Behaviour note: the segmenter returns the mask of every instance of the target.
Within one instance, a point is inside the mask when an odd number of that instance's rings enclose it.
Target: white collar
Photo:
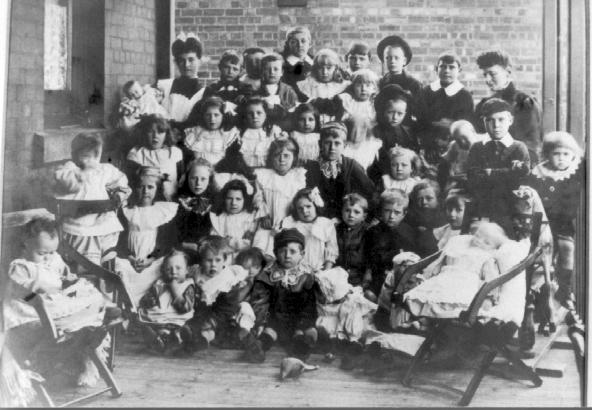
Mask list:
[[[459,81],[457,80],[452,83],[446,87],[444,89],[446,95],[449,96],[453,96],[458,93],[458,92],[464,88],[464,85]],[[431,90],[435,92],[442,88],[443,88],[439,80],[433,81],[430,85]]]
[[[497,140],[500,142],[507,148],[511,146],[514,142],[515,141],[511,135],[509,134],[511,133],[507,133],[501,140]],[[483,143],[485,144],[490,141],[494,141],[491,139],[492,138],[488,136],[487,140]]]
[[[310,65],[312,65],[313,61],[309,55],[305,55],[305,57],[301,59],[293,55],[289,55],[286,59],[286,62],[291,65],[294,65],[298,63],[299,62],[305,62],[309,64]]]

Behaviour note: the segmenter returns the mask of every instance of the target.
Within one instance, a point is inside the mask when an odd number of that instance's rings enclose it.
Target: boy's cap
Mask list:
[[[512,114],[513,110],[512,107],[509,103],[504,100],[497,98],[491,98],[484,103],[481,109],[482,116],[487,117],[493,114],[506,111]]]
[[[377,46],[377,53],[380,60],[384,63],[384,58],[383,54],[385,49],[387,46],[396,47],[400,47],[403,51],[407,60],[406,65],[410,63],[412,56],[412,52],[410,47],[406,41],[402,38],[396,35],[392,35],[386,37],[379,42]]]
[[[348,56],[351,55],[369,55],[371,50],[369,46],[365,43],[364,43],[357,42],[352,44],[347,54]]]
[[[289,243],[299,243],[304,249],[305,243],[305,237],[298,230],[294,228],[286,229],[281,231],[275,236],[274,241],[274,249],[276,250],[281,248]]]
[[[343,134],[344,138],[347,138],[348,131],[346,126],[344,123],[337,121],[331,121],[326,123],[322,126],[320,131],[321,135],[326,135],[332,131],[341,134]]]

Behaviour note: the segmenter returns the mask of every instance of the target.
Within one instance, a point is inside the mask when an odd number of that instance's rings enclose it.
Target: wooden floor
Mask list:
[[[285,353],[279,348],[272,348],[263,364],[250,364],[240,361],[240,351],[211,348],[197,353],[191,358],[159,357],[146,352],[141,344],[129,338],[120,338],[114,374],[124,393],[119,399],[106,394],[80,405],[96,407],[156,407],[179,406],[208,407],[225,406],[266,407],[315,406],[364,407],[455,406],[460,396],[442,386],[449,385],[464,390],[471,374],[470,369],[458,370],[426,370],[419,372],[413,387],[406,388],[399,382],[409,362],[404,358],[400,358],[400,366],[381,377],[367,375],[362,370],[346,371],[339,369],[339,358],[330,364],[323,362],[323,355],[312,355],[308,363],[320,365],[320,370],[305,373],[297,380],[290,379],[281,383],[279,379],[279,364]],[[579,406],[578,376],[572,351],[552,348],[545,360],[557,363],[567,363],[563,378],[545,378],[541,387],[533,389],[527,381],[505,379],[499,376],[486,375],[470,406],[526,407],[533,406],[564,407]],[[53,395],[58,403],[70,400],[84,391],[78,389]]]

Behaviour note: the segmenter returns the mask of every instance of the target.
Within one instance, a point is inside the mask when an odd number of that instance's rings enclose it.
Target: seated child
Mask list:
[[[282,56],[285,61],[283,68],[283,72],[282,81],[296,89],[297,82],[301,81],[308,77],[312,69],[313,57],[310,50],[312,42],[311,34],[308,28],[301,26],[290,29],[286,34],[286,39],[282,53]]]
[[[331,122],[322,126],[320,134],[320,161],[310,161],[305,165],[306,171],[306,186],[310,188],[318,187],[325,206],[325,216],[329,218],[338,218],[341,213],[343,197],[348,193],[357,192],[363,195],[367,200],[371,199],[374,192],[374,185],[367,176],[361,165],[354,160],[343,155],[347,134],[347,129],[343,123],[337,122]]]
[[[297,229],[304,235],[306,243],[303,262],[315,271],[325,270],[333,267],[338,255],[338,247],[334,222],[326,217],[319,216],[319,211],[324,204],[317,188],[304,188],[297,192],[292,201],[292,213],[281,222],[281,229],[288,229],[293,228]]]
[[[157,114],[167,118],[169,115],[165,108],[159,103],[158,98],[162,97],[160,90],[150,87],[149,85],[143,86],[136,80],[130,80],[123,85],[122,90],[124,97],[121,102],[119,108],[119,112],[121,116],[120,126],[125,129],[129,129],[138,123],[141,115]]]
[[[218,82],[209,85],[205,88],[202,99],[212,96],[217,96],[227,103],[229,111],[234,111],[239,101],[239,96],[251,91],[245,89],[239,81],[239,77],[242,67],[242,57],[234,50],[227,50],[222,53],[218,66],[220,73],[220,78]]]
[[[408,91],[414,99],[419,98],[422,86],[420,82],[412,76],[408,74],[405,68],[410,62],[412,57],[412,52],[410,47],[406,41],[398,36],[392,35],[386,37],[379,42],[377,46],[377,54],[382,64],[386,66],[386,73],[380,81],[379,88],[381,90],[389,84],[395,84],[399,86],[404,90]]]
[[[318,336],[315,326],[317,317],[315,293],[315,282],[312,269],[305,265],[303,261],[304,257],[305,237],[296,229],[285,229],[276,235],[274,244],[275,262],[265,268],[263,272],[256,277],[251,297],[251,303],[257,314],[257,323],[265,327],[259,338],[263,350],[268,350],[276,340],[285,345],[290,353],[299,358],[305,360],[316,343]]]
[[[379,223],[368,229],[364,238],[364,256],[366,263],[366,269],[362,285],[366,297],[370,300],[376,302],[388,270],[392,269],[392,258],[401,251],[413,252],[417,248],[415,233],[412,228],[403,221],[405,217],[409,203],[409,197],[401,190],[394,189],[385,191],[381,194],[379,200],[378,213]]]
[[[297,142],[299,149],[299,159],[302,164],[310,160],[314,161],[318,160],[320,152],[319,147],[320,133],[319,135],[320,121],[318,110],[310,103],[303,103],[297,106],[293,114],[295,129],[290,132],[290,136]]]
[[[368,69],[370,64],[371,56],[371,52],[370,48],[367,43],[358,41],[351,44],[349,49],[345,56],[345,59],[348,63],[348,71],[345,72],[344,75],[347,79],[351,79],[353,73],[361,69]]]
[[[180,345],[187,351],[192,340],[192,334],[187,322],[193,317],[195,300],[195,286],[192,278],[188,276],[188,256],[182,251],[173,249],[164,259],[161,266],[161,277],[156,280],[139,302],[139,315],[142,322],[142,329],[146,341],[149,346],[160,352],[164,352],[165,348]]]
[[[142,137],[142,144],[131,149],[127,155],[126,168],[126,173],[131,181],[136,173],[138,168],[142,166],[146,166],[159,168],[163,178],[163,193],[166,200],[169,201],[173,200],[176,196],[178,188],[178,179],[183,173],[183,156],[182,152],[178,147],[174,146],[171,139],[172,131],[168,121],[162,117],[155,115],[143,116],[137,126],[139,132]]]
[[[174,219],[177,213],[178,203],[164,201],[162,190],[162,177],[158,168],[148,167],[142,167],[139,172],[133,195],[127,207],[121,209],[119,219],[125,230],[119,239],[118,247],[118,257],[115,262],[115,271],[119,273],[127,287],[133,304],[137,304],[157,278],[161,276],[161,266],[163,262],[163,258],[176,244],[177,235]]]
[[[336,226],[336,230],[339,253],[336,264],[346,270],[349,274],[348,281],[352,286],[361,286],[364,273],[365,262],[363,253],[364,247],[364,237],[368,227],[366,220],[368,213],[368,201],[362,196],[356,193],[346,194],[343,200],[342,219]]]
[[[412,150],[400,147],[393,147],[390,151],[390,169],[388,173],[383,175],[380,186],[380,191],[391,189],[400,189],[408,195],[411,194],[414,187],[420,180],[418,176],[421,166],[421,162],[419,156]]]
[[[432,229],[434,239],[437,243],[437,247],[439,250],[443,249],[451,238],[460,234],[460,232],[463,222],[465,208],[468,201],[468,198],[461,192],[456,192],[452,191],[446,198],[444,203],[446,212],[446,218],[447,224],[441,227],[437,227]]]
[[[265,53],[265,51],[258,47],[249,47],[243,51],[243,57],[246,73],[240,77],[239,80],[245,87],[249,88],[251,92],[257,91],[260,87],[261,83],[261,60]]]
[[[71,142],[72,160],[57,169],[55,173],[56,188],[56,198],[72,200],[113,200],[116,204],[121,205],[131,193],[126,176],[111,164],[100,163],[102,148],[102,139],[96,134],[80,133]],[[72,246],[81,254],[97,264],[101,263],[102,257],[117,244],[119,234],[123,229],[114,211],[82,215],[64,215],[61,222],[61,228],[64,240]]]

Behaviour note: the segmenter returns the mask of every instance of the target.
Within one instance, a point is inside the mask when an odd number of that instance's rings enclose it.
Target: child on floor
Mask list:
[[[572,135],[565,132],[557,131],[546,134],[543,140],[542,155],[543,161],[533,168],[532,173],[525,183],[536,189],[542,199],[554,239],[557,257],[555,267],[555,273],[559,286],[554,298],[567,307],[573,310],[574,300],[572,288],[572,279],[574,263],[574,238],[576,231],[575,219],[577,214],[583,190],[585,167],[582,150]]]
[[[177,234],[174,219],[177,213],[178,203],[164,201],[162,190],[162,177],[158,168],[150,167],[142,167],[139,171],[139,175],[129,205],[121,210],[119,219],[125,230],[119,239],[118,247],[118,257],[115,263],[115,271],[119,273],[126,285],[133,303],[137,304],[157,278],[161,276],[161,266],[163,262],[163,258],[176,244]]]
[[[339,253],[336,265],[341,267],[348,272],[348,282],[354,286],[361,286],[363,278],[365,262],[363,253],[364,247],[364,237],[369,225],[366,221],[368,213],[368,201],[362,196],[356,193],[352,193],[347,195],[343,198],[342,219],[336,226],[336,230]]]
[[[261,60],[265,53],[265,51],[258,47],[249,47],[243,51],[243,58],[245,66],[245,74],[238,80],[251,91],[249,92],[255,92],[260,88],[261,82]]]
[[[215,96],[206,97],[196,105],[198,122],[198,126],[185,129],[185,135],[184,146],[191,154],[184,157],[203,158],[214,166],[223,158],[227,150],[239,137],[239,130],[233,126],[232,119],[226,111],[227,105],[222,98]]]
[[[113,165],[100,163],[102,148],[102,141],[100,136],[87,133],[80,133],[71,142],[72,160],[57,169],[54,175],[55,179],[56,198],[71,200],[113,200],[119,207],[127,199],[131,192],[127,177]],[[74,247],[79,253],[96,263],[100,265],[102,257],[116,246],[119,234],[123,229],[114,211],[81,215],[63,215],[61,225],[64,240]]]
[[[131,149],[127,155],[126,168],[126,173],[131,180],[137,173],[137,169],[142,166],[158,167],[163,177],[163,190],[164,196],[167,201],[173,200],[176,196],[178,188],[178,179],[183,173],[183,156],[182,152],[178,147],[174,146],[171,139],[172,131],[168,121],[162,117],[157,115],[150,115],[142,117],[138,125],[138,130],[143,139],[142,145],[137,146]]]
[[[130,129],[139,122],[141,116],[149,114],[157,114],[167,118],[169,115],[165,108],[158,102],[156,94],[161,92],[147,85],[143,86],[136,80],[130,80],[123,85],[122,90],[124,97],[121,102],[119,108],[119,112],[121,116],[120,126],[125,129]]]
[[[290,136],[296,141],[299,147],[299,156],[300,164],[310,160],[318,160],[319,156],[320,124],[320,119],[318,111],[311,103],[302,103],[295,110],[293,116],[295,120],[295,129],[290,132]]]
[[[210,217],[212,228],[210,235],[226,237],[229,241],[229,245],[235,254],[244,249],[250,247],[252,242],[257,225],[255,220],[255,216],[251,211],[251,202],[253,189],[251,185],[242,181],[234,179],[225,184],[219,195],[223,204],[219,213],[210,212]]]
[[[380,192],[390,189],[400,189],[408,195],[411,193],[414,187],[420,180],[418,175],[421,167],[421,162],[419,156],[412,150],[400,147],[395,147],[390,149],[390,168],[389,173],[382,176]]]
[[[275,262],[265,268],[263,272],[256,278],[251,297],[252,306],[257,313],[257,323],[266,327],[258,339],[263,350],[268,350],[274,342],[278,341],[286,346],[289,352],[302,360],[306,360],[317,341],[318,334],[315,328],[316,317],[315,282],[312,269],[304,263],[305,237],[296,229],[286,229],[276,234],[274,246]]]
[[[383,77],[380,81],[379,86],[380,90],[390,84],[395,84],[399,86],[404,90],[408,91],[414,99],[419,98],[422,86],[420,82],[412,76],[408,74],[405,68],[410,62],[412,57],[412,50],[406,41],[398,36],[392,35],[386,37],[379,42],[377,46],[377,54],[381,62],[387,69]]]
[[[284,73],[282,77],[283,82],[295,88],[297,83],[307,78],[312,69],[313,61],[311,51],[311,45],[312,41],[311,34],[308,28],[300,26],[289,30],[286,34],[286,39],[282,55],[285,61],[283,69]]]
[[[332,268],[337,258],[339,252],[334,221],[318,215],[324,204],[317,188],[304,188],[296,193],[292,202],[292,210],[291,215],[285,218],[281,224],[281,229],[288,229],[293,228],[297,229],[304,235],[306,244],[304,258],[304,262],[315,271],[326,270]]]
[[[196,296],[195,286],[193,280],[189,275],[188,262],[188,257],[183,251],[173,250],[163,260],[161,270],[161,277],[156,280],[139,302],[139,315],[142,322],[142,329],[146,343],[159,352],[164,352],[167,347],[181,346],[188,351],[192,338],[192,333],[187,323],[193,316]]]
[[[346,79],[351,79],[353,73],[361,69],[368,69],[370,64],[371,56],[371,52],[370,48],[367,43],[363,42],[353,42],[345,56],[345,60],[347,61],[349,71],[344,72]]]
[[[246,91],[239,81],[239,76],[243,65],[242,56],[234,50],[227,50],[222,53],[218,66],[220,77],[219,81],[213,84],[208,85],[205,89],[202,99],[212,96],[217,96],[227,103],[229,111],[234,111],[238,103],[239,96],[245,93]]]
[[[293,197],[300,190],[306,186],[305,170],[297,166],[299,155],[298,144],[289,136],[288,138],[275,140],[271,143],[267,157],[267,168],[255,169],[257,180],[257,193],[254,199],[259,225],[258,229],[253,240],[253,246],[261,249],[267,257],[273,258],[273,237],[280,229],[281,222],[289,213]]]

